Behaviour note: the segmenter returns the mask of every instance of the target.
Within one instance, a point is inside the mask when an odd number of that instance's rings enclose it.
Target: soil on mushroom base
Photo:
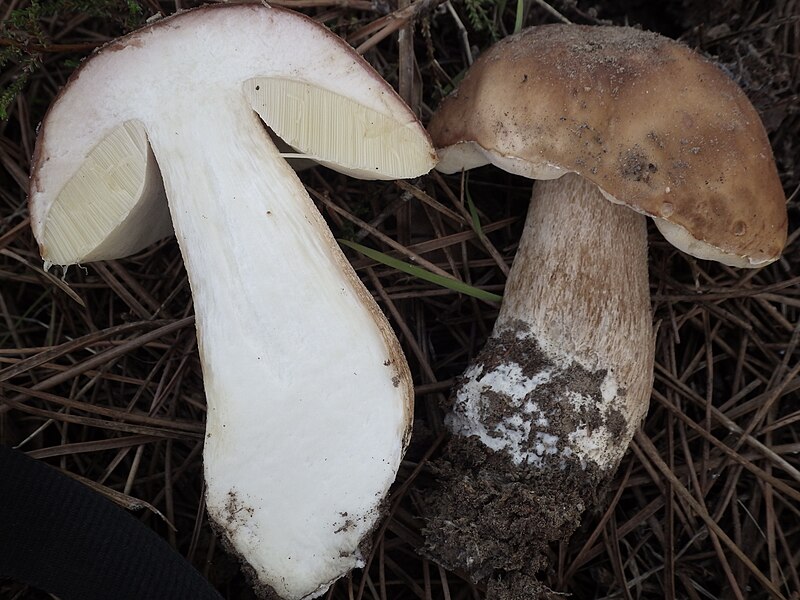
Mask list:
[[[572,364],[553,378],[560,380],[540,386],[527,396],[545,410],[550,420],[545,430],[559,439],[556,452],[544,452],[537,466],[526,462],[516,465],[507,452],[491,450],[475,436],[467,437],[455,435],[449,440],[441,457],[431,464],[438,483],[426,496],[424,514],[427,519],[425,553],[450,569],[465,571],[475,582],[488,580],[488,598],[495,600],[526,600],[555,597],[534,575],[546,567],[549,543],[566,538],[574,532],[585,509],[598,504],[615,469],[601,469],[591,461],[581,461],[575,454],[563,453],[565,433],[575,430],[578,420],[590,429],[604,427],[619,434],[625,426],[624,418],[613,410],[604,415],[592,405],[576,410],[548,394],[548,389],[569,382],[569,388],[598,399],[605,371],[591,372]],[[514,351],[516,332],[512,329],[490,340],[475,362],[489,369],[513,361],[530,377],[554,366],[535,343],[527,345],[524,352]],[[495,424],[503,426],[513,408],[498,394],[491,392],[485,395],[490,405],[482,415],[488,430]]]
[[[283,596],[267,583],[263,582],[257,570],[248,562],[247,557],[238,550],[231,541],[237,529],[248,525],[249,518],[253,516],[254,508],[244,500],[240,492],[234,488],[228,492],[222,515],[217,519],[209,518],[209,524],[227,554],[234,559],[245,578],[253,596],[261,600],[283,600]],[[341,524],[333,524],[334,533],[343,533],[356,526],[355,520],[374,520],[373,529],[375,529],[388,512],[389,506],[388,498],[384,497],[372,513],[368,512],[358,518],[346,512],[340,512]],[[371,533],[363,536],[356,553],[361,556],[368,556],[372,553],[373,538]],[[350,556],[350,552],[341,551],[339,555],[342,559]],[[322,584],[332,585],[339,577],[334,577],[331,581]],[[252,596],[248,590],[247,597]]]
[[[563,471],[550,468],[538,469],[514,465],[504,454],[490,450],[476,439],[457,436],[450,440],[445,455],[433,465],[440,482],[437,491],[429,496],[426,503],[426,513],[435,516],[429,520],[425,530],[427,554],[450,569],[466,571],[475,582],[490,578],[488,598],[495,600],[528,600],[550,597],[550,590],[537,581],[535,574],[547,566],[548,542],[567,538],[578,526],[585,507],[595,504],[603,491],[606,478],[599,469],[585,470],[574,459]]]

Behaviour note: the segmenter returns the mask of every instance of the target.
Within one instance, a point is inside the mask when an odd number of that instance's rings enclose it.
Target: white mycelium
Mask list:
[[[612,372],[607,372],[600,387],[601,399],[566,388],[552,387],[544,391],[542,387],[567,370],[573,364],[563,360],[531,376],[526,376],[522,366],[513,362],[503,363],[490,370],[481,361],[468,368],[457,391],[454,409],[446,418],[446,425],[451,432],[463,436],[477,436],[484,445],[493,450],[505,452],[516,466],[524,463],[541,468],[546,458],[554,456],[559,467],[565,467],[564,459],[575,457],[584,469],[588,461],[598,464],[605,464],[608,444],[614,439],[607,426],[594,424],[590,426],[585,420],[577,420],[575,429],[570,432],[560,432],[550,428],[553,414],[545,409],[536,400],[536,389],[541,394],[560,394],[563,404],[574,416],[587,412],[603,415],[613,408],[618,408],[617,384]],[[500,405],[504,410],[504,418],[492,418],[492,413],[498,410]]]
[[[503,450],[509,453],[516,465],[525,461],[536,465],[543,455],[557,440],[550,435],[540,440],[541,451],[538,455],[524,450],[528,445],[532,430],[536,436],[534,426],[547,425],[547,418],[536,403],[526,400],[531,392],[550,379],[550,371],[544,371],[532,377],[525,377],[521,365],[514,363],[507,363],[487,372],[483,364],[472,365],[465,373],[463,382],[457,393],[455,409],[446,418],[446,425],[452,432],[465,436],[477,435],[487,447],[496,451]],[[503,398],[509,407],[513,407],[516,411],[502,422],[494,424],[488,430],[485,417],[491,403],[495,402],[497,397]],[[485,392],[491,392],[497,396],[488,397]]]

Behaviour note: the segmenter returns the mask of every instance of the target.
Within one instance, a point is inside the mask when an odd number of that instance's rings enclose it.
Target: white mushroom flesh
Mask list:
[[[381,506],[398,469],[409,433],[413,394],[408,366],[388,323],[347,262],[300,180],[279,154],[253,108],[303,152],[364,178],[416,177],[432,168],[433,153],[425,134],[408,109],[378,76],[324,28],[296,14],[257,5],[236,5],[190,11],[126,38],[88,60],[50,111],[45,121],[31,191],[32,225],[45,261],[60,265],[130,254],[167,233],[158,168],[192,289],[208,410],[204,458],[209,516],[228,544],[246,563],[257,584],[291,600],[320,596],[336,578],[363,564],[361,546],[380,516]],[[289,92],[298,96],[269,112]],[[86,184],[88,176],[99,173],[98,183]]]

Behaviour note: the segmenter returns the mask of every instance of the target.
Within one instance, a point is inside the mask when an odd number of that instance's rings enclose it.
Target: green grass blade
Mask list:
[[[524,8],[524,0],[517,0],[515,25],[513,33],[515,34],[520,32],[522,28],[523,24]]]
[[[433,273],[421,267],[409,264],[378,251],[348,240],[338,239],[339,243],[354,250],[375,261],[415,277],[453,291],[474,297],[478,299],[493,302],[501,302],[502,296],[473,287],[463,282]]]
[[[471,217],[473,230],[475,231],[481,241],[485,241],[485,237],[477,210],[470,194],[468,186],[465,181],[464,189],[469,212]]]

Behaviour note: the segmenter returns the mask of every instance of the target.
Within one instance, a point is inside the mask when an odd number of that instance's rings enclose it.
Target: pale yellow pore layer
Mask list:
[[[135,121],[129,121],[112,130],[89,154],[78,171],[68,181],[52,204],[48,213],[41,244],[42,255],[47,263],[65,265],[124,256],[170,234],[172,229],[159,171],[149,146],[143,124]]]
[[[244,89],[250,104],[267,124],[288,144],[311,159],[324,164],[335,163],[335,170],[367,179],[392,179],[402,177],[403,173],[424,171],[423,165],[430,165],[431,158],[428,149],[419,142],[419,131],[413,122],[406,123],[357,103],[346,97],[303,82],[277,78],[253,78],[244,83]]]

